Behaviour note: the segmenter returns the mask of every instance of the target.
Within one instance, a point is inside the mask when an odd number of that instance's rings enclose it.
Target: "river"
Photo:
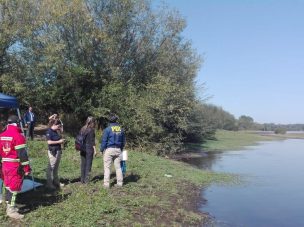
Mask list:
[[[201,206],[201,210],[210,214],[214,219],[212,226],[228,227],[232,226],[239,227],[244,226],[249,227],[276,226],[274,227],[284,226],[293,227],[304,226],[304,163],[304,140],[290,139],[281,141],[263,142],[256,146],[248,147],[244,150],[213,153],[207,153],[205,158],[193,158],[188,162],[201,168],[219,172],[231,173],[241,175],[244,180],[241,184],[225,186],[215,184],[203,189],[202,196],[206,200]]]

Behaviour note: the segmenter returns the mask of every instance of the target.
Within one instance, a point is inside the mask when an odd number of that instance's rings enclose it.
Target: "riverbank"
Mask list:
[[[234,150],[238,150],[242,149],[247,146],[255,145],[259,142],[266,141],[278,140],[287,139],[304,139],[304,133],[279,134],[267,133],[260,131],[235,131],[217,130],[216,134],[214,139],[206,141],[206,143],[202,144],[188,144],[187,150],[194,152],[187,152],[186,156],[191,156],[193,157],[203,155],[200,153],[204,152],[225,151]]]
[[[258,142],[265,141],[269,141],[273,140],[278,139],[280,139],[273,134],[262,134],[261,132],[255,131],[233,131],[219,130],[216,132],[215,139],[213,140],[209,140],[204,144],[199,146],[204,150],[209,151],[219,151],[238,150],[242,149],[246,146],[256,145]]]
[[[21,194],[17,200],[21,212],[25,214],[25,219],[17,223],[6,217],[4,206],[0,210],[0,224],[6,226],[14,225],[37,226],[99,226],[103,225],[126,226],[151,226],[168,225],[199,226],[207,219],[207,215],[197,210],[200,196],[200,188],[214,182],[228,182],[232,180],[232,176],[200,170],[183,163],[135,151],[129,152],[129,160],[127,164],[127,174],[124,187],[107,190],[102,188],[103,171],[102,156],[100,155],[94,159],[92,171],[92,180],[87,186],[79,183],[80,167],[80,160],[79,155],[73,148],[73,142],[71,138],[67,148],[64,152],[60,167],[60,175],[66,185],[61,191],[53,192],[47,191],[43,186],[34,191]],[[29,152],[36,181],[45,184],[45,169],[48,161],[46,155],[46,141],[29,141]],[[115,174],[112,174],[112,186],[115,182],[113,178]]]

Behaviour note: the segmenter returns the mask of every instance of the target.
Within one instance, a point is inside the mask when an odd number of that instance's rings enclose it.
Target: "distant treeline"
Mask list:
[[[260,124],[259,127],[260,130],[269,131],[275,131],[277,129],[282,128],[286,130],[287,131],[304,131],[304,124],[278,124],[270,123],[266,123],[264,124]]]
[[[238,118],[235,122],[236,125],[238,130],[252,130],[271,131],[278,131],[276,130],[283,131],[304,131],[304,124],[284,124],[266,123],[262,123],[264,124],[254,122],[254,120],[253,118],[249,116],[244,115]]]

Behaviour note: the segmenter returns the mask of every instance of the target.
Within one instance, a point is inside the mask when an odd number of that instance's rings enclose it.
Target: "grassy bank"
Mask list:
[[[254,145],[261,141],[266,141],[286,139],[304,139],[304,133],[282,134],[263,134],[263,132],[251,131],[233,131],[217,130],[214,140],[208,140],[205,144],[201,145],[196,145],[196,147],[207,151],[216,151],[237,150],[242,149],[246,146]]]
[[[215,140],[208,140],[205,144],[201,145],[204,150],[211,151],[215,151],[236,150],[241,149],[245,146],[255,145],[257,142],[262,141],[267,141],[276,139],[272,136],[267,136],[259,134],[255,132],[245,131],[232,131],[218,130],[215,136]]]
[[[18,200],[21,212],[25,214],[25,219],[17,223],[6,217],[4,206],[0,211],[0,224],[9,226],[19,224],[26,226],[109,226],[147,226],[198,225],[203,222],[205,216],[197,211],[196,202],[200,192],[199,188],[212,182],[221,182],[231,180],[231,176],[202,171],[182,163],[134,151],[129,153],[129,158],[124,188],[117,188],[111,187],[110,191],[102,188],[103,171],[102,156],[100,155],[94,159],[92,171],[92,180],[87,186],[79,183],[80,169],[80,160],[79,155],[73,148],[73,143],[71,142],[64,152],[60,167],[60,176],[66,185],[61,191],[53,192],[47,191],[43,186],[34,191],[20,194]],[[36,180],[45,184],[45,169],[47,165],[46,142],[42,141],[29,141],[29,151]],[[112,175],[112,185],[115,183]]]

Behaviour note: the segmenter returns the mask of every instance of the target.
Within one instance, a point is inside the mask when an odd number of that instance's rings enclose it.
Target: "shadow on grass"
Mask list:
[[[125,176],[123,181],[125,185],[129,183],[136,182],[140,179],[140,176],[136,174],[130,173]],[[97,181],[103,182],[104,176],[105,175],[98,175],[94,177],[93,177],[91,181],[91,182],[95,183],[99,182]],[[116,178],[116,174],[114,173],[113,172],[110,176],[110,179]],[[112,187],[116,182],[117,181],[113,182],[111,184]]]
[[[71,193],[66,193],[64,194],[59,191],[51,191],[46,189],[44,185],[39,187],[35,189],[37,190],[32,190],[18,195],[17,202],[18,205],[22,206],[18,209],[21,211],[19,212],[24,214],[29,213],[39,208],[39,207],[50,206],[56,203],[62,202],[63,201],[67,199]]]
[[[131,174],[126,174],[128,175],[124,177],[124,184],[128,184],[130,183],[137,182],[140,178],[141,177],[137,174],[129,173]]]
[[[99,181],[103,181],[104,177],[104,175],[96,175],[98,176],[94,176],[91,180],[91,182],[96,183]],[[111,174],[110,178],[111,176],[111,178],[115,176],[115,174]]]

